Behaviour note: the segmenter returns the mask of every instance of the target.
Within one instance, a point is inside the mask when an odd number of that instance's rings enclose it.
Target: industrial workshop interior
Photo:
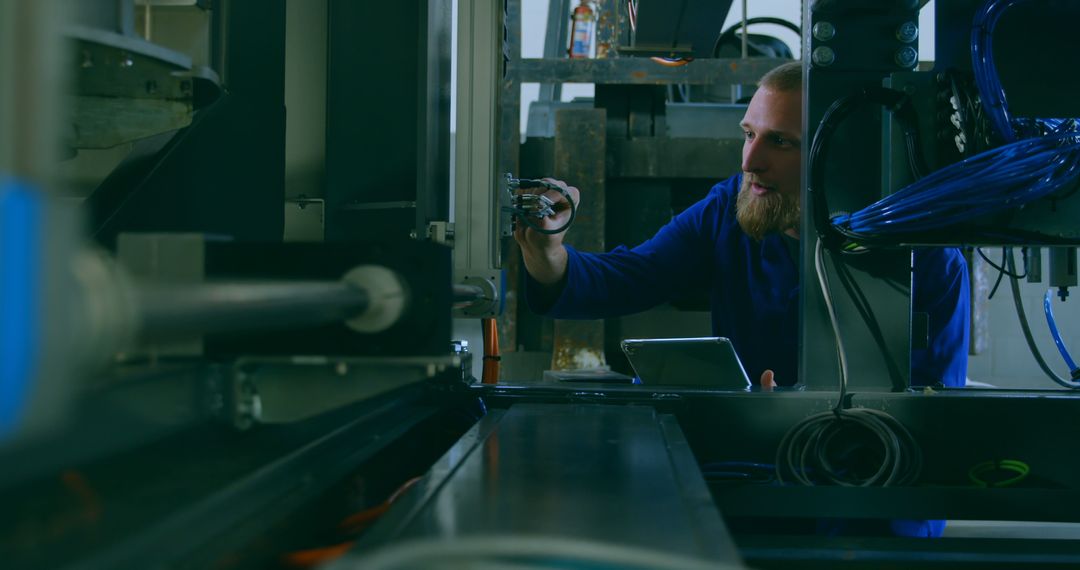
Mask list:
[[[1080,1],[1059,0],[0,0],[0,568],[16,569],[729,569],[1079,568],[1080,562],[1080,315],[1076,249],[1080,241]]]

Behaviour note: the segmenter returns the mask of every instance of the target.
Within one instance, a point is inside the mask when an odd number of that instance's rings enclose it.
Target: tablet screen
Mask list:
[[[721,337],[626,339],[620,344],[641,383],[645,385],[690,386],[724,390],[747,390],[752,385],[729,339]]]

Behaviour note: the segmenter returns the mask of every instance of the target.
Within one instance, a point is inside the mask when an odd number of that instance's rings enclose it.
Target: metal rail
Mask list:
[[[367,290],[348,282],[229,282],[186,285],[153,285],[140,287],[136,294],[139,319],[139,336],[145,340],[156,340],[203,334],[215,334],[285,329],[339,322],[361,314],[371,306],[372,302]]]

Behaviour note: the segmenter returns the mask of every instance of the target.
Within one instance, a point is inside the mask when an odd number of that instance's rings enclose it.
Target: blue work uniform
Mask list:
[[[568,267],[562,292],[553,302],[542,300],[539,285],[527,279],[526,298],[533,310],[561,319],[589,319],[614,317],[640,312],[706,288],[710,299],[713,335],[730,338],[752,380],[756,383],[764,369],[774,370],[776,383],[789,386],[797,381],[800,274],[783,236],[772,233],[759,242],[745,234],[736,220],[736,198],[741,182],[741,174],[716,184],[707,196],[678,215],[649,240],[631,249],[621,246],[602,254],[583,253],[567,245]],[[911,351],[912,385],[964,386],[966,377],[969,309],[969,286],[965,260],[956,248],[916,249],[913,274],[913,310],[928,314],[929,348]]]

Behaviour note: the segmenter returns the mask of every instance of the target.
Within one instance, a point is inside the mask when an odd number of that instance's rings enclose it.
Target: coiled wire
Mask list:
[[[833,410],[812,415],[793,426],[783,437],[776,453],[776,478],[781,484],[790,481],[809,486],[828,484],[847,486],[886,486],[911,484],[919,477],[923,463],[922,452],[912,435],[899,421],[883,411],[865,408],[851,408],[847,388],[848,367],[840,333],[838,319],[832,300],[824,261],[822,240],[818,240],[815,252],[815,269],[837,343],[837,355],[840,368],[840,396]],[[876,440],[880,445],[880,455],[877,466],[868,473],[861,466],[874,450],[863,442]],[[852,457],[852,453],[862,453],[857,457]]]
[[[779,483],[794,482],[809,486],[828,484],[847,486],[886,486],[911,484],[918,478],[922,468],[922,453],[909,431],[892,416],[879,410],[864,408],[837,409],[809,416],[787,432],[781,442],[776,455],[776,476]],[[856,469],[853,465],[867,459],[874,450],[863,443],[867,439],[880,443],[880,458],[876,469],[869,474]],[[859,457],[850,457],[853,452],[866,454]]]

